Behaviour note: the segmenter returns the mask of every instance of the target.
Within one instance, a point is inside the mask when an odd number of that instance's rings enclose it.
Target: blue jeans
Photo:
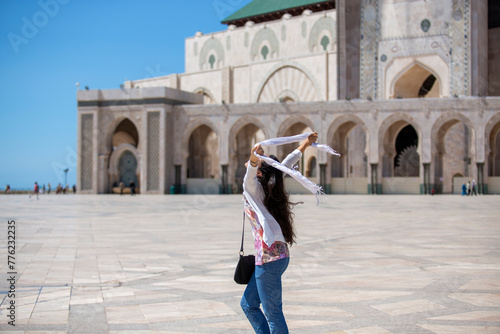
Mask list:
[[[268,333],[279,334],[288,333],[288,328],[282,310],[282,290],[281,277],[287,268],[289,263],[289,257],[279,260],[257,265],[244,293],[240,304],[243,310],[257,334],[270,334]],[[264,313],[259,308],[261,303]]]

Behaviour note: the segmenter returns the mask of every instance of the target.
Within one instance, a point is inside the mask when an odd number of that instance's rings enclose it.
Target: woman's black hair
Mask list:
[[[260,169],[262,175],[259,179],[260,184],[262,185],[265,196],[263,201],[265,206],[269,212],[276,220],[280,226],[286,242],[291,245],[295,242],[296,235],[295,234],[293,220],[294,216],[292,209],[297,203],[290,202],[288,193],[285,191],[283,172],[271,166],[265,162],[262,162]],[[280,162],[275,155],[270,155],[269,157],[276,161]]]

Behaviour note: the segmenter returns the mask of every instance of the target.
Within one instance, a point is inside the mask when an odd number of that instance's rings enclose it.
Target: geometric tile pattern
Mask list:
[[[159,190],[159,165],[160,157],[159,159],[160,147],[160,112],[148,112],[147,117],[147,124],[148,128],[147,135],[147,190]]]
[[[93,114],[82,114],[81,117],[81,186],[82,190],[92,190],[93,170]]]
[[[232,277],[241,244],[241,195],[145,195],[135,196],[91,195],[42,195],[38,201],[23,195],[0,195],[0,213],[17,221],[17,237],[16,328],[7,325],[8,303],[6,280],[6,233],[0,233],[0,319],[0,332],[38,333],[254,333],[238,304],[245,287],[234,283]],[[493,196],[476,196],[472,198],[456,196],[327,196],[317,207],[314,196],[292,195],[292,201],[304,201],[294,209],[298,243],[290,248],[291,262],[283,278],[283,301],[285,317],[292,333],[330,334],[451,333],[500,333],[500,198]],[[251,232],[247,225],[245,244],[251,247]]]

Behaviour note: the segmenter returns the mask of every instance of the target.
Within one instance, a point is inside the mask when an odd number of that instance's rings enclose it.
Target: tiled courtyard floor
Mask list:
[[[241,196],[169,195],[164,196],[60,195],[41,196],[39,200],[25,196],[1,196],[0,201],[0,271],[0,331],[23,333],[253,333],[238,303],[245,287],[233,283],[232,276],[237,259],[241,233],[242,205]],[[347,333],[351,334],[420,333],[500,333],[500,197],[490,196],[465,197],[453,196],[329,196],[317,207],[314,196],[293,196],[305,203],[295,208],[298,244],[291,248],[291,263],[284,277],[284,310],[291,333]],[[16,220],[16,241],[15,268],[18,280],[15,284],[15,327],[8,325],[9,290],[7,260],[7,219]],[[251,232],[247,225],[246,251],[251,251]]]

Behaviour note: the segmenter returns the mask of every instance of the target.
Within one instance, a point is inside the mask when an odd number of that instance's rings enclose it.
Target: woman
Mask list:
[[[256,253],[256,265],[254,273],[248,284],[241,301],[241,306],[256,333],[288,333],[287,325],[282,311],[282,290],[281,277],[287,268],[289,261],[289,254],[288,245],[292,245],[295,241],[295,233],[293,223],[293,214],[291,210],[294,205],[289,199],[284,187],[283,173],[258,159],[254,152],[264,156],[263,148],[259,144],[251,149],[251,154],[243,184],[245,204],[245,212],[251,223]],[[282,164],[290,168],[298,162],[307,147],[317,141],[317,133],[313,133],[295,150],[284,159]],[[277,161],[277,157],[271,156],[270,157]],[[260,309],[262,303],[264,314]]]

